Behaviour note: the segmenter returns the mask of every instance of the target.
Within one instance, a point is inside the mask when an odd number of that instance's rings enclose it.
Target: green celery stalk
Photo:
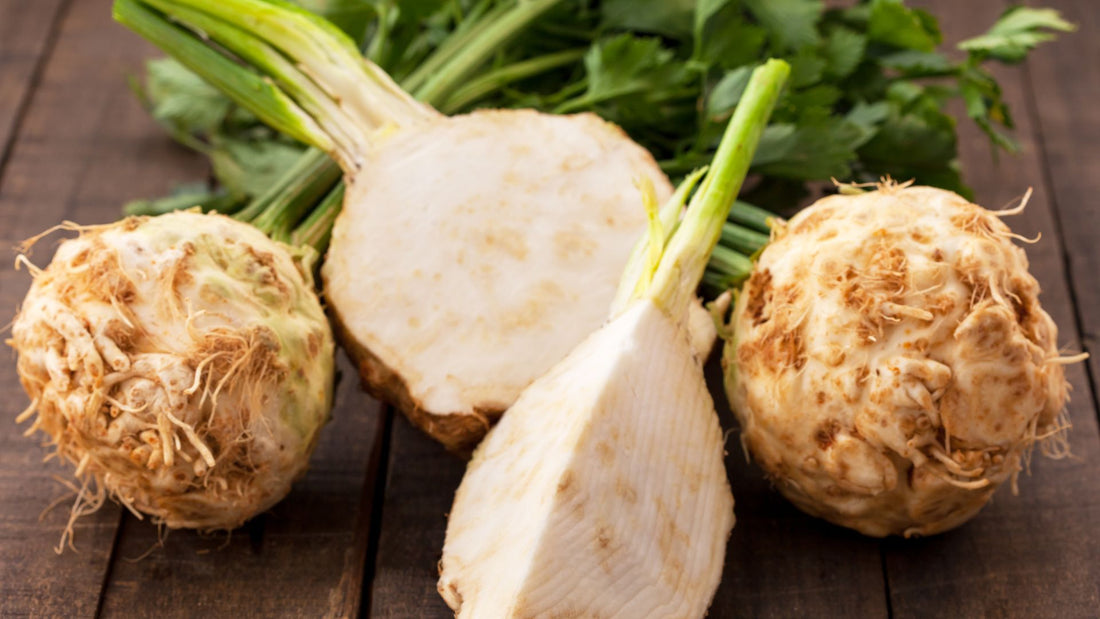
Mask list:
[[[754,70],[748,85],[727,126],[712,162],[700,186],[692,196],[687,209],[676,228],[671,234],[649,236],[649,244],[664,244],[655,268],[641,272],[637,281],[629,279],[634,276],[629,266],[621,286],[634,290],[625,303],[613,308],[613,313],[620,311],[634,299],[645,297],[650,298],[672,316],[683,316],[701,281],[712,252],[717,244],[728,216],[743,183],[759,140],[790,71],[789,64],[773,58]]]
[[[241,66],[206,45],[189,32],[171,23],[134,0],[116,0],[113,7],[114,18],[147,39],[164,48],[172,48],[178,60],[243,106],[253,111],[264,122],[273,128],[301,141],[315,144],[323,150],[331,150],[335,146],[313,119],[307,114],[289,97],[257,73]]]
[[[586,52],[584,48],[553,53],[507,65],[486,73],[455,89],[439,109],[448,114],[454,113],[508,84],[573,63],[583,58]]]
[[[180,61],[219,88],[236,78],[259,77],[257,72],[244,67],[199,41],[199,37],[168,22],[166,16],[186,25],[277,80],[284,93],[267,82],[266,86],[293,107],[295,114],[315,120],[309,132],[297,131],[291,135],[339,158],[347,168],[357,165],[357,149],[369,143],[370,132],[420,120],[424,110],[372,63],[360,59],[352,41],[325,21],[288,3],[269,0],[236,0],[226,3],[207,0],[139,0],[159,11],[154,12],[138,5],[138,0],[117,0],[115,12],[117,20],[131,27],[138,18],[147,26],[134,29],[177,57]],[[447,94],[466,81],[498,48],[561,0],[522,0],[503,3],[488,11],[488,1],[474,8],[481,17],[467,21],[420,69],[433,68],[433,72],[410,75],[410,83],[420,83],[416,98],[432,104],[442,104]],[[321,195],[335,195],[339,174],[336,164],[320,151],[310,149],[271,190],[255,199],[236,216],[279,238],[316,237],[316,224],[335,218],[308,219],[310,231],[295,235],[291,230]],[[235,100],[268,122],[261,102],[250,101],[234,90],[222,88]],[[345,75],[331,64],[338,61],[362,67],[364,75]],[[337,83],[326,85],[329,90],[348,88],[355,92],[351,96],[326,95],[325,78]],[[220,76],[211,76],[207,66],[217,67]]]
[[[728,221],[724,225],[721,233],[720,242],[722,246],[744,254],[750,255],[762,249],[769,241],[770,236]]]

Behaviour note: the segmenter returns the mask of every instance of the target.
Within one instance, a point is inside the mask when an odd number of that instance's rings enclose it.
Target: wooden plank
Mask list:
[[[1091,390],[1082,364],[1067,368],[1067,377],[1076,389],[1069,409],[1074,425],[1070,437],[1074,458],[1054,462],[1035,455],[1030,474],[1020,475],[1018,497],[1004,487],[975,519],[958,530],[923,540],[887,540],[884,549],[893,616],[898,618],[934,616],[949,608],[952,616],[1041,617],[1094,616],[1100,605],[1100,536],[1096,533],[1100,518],[1100,444]],[[1033,272],[1043,288],[1042,302],[1061,328],[1059,341],[1069,349],[1080,349],[1062,257],[1062,244],[1051,201],[1051,193],[1042,176],[1042,155],[1045,144],[1037,139],[1035,123],[1026,105],[1026,84],[1019,68],[995,71],[1015,113],[1024,153],[992,165],[987,141],[968,120],[960,120],[960,154],[966,177],[975,189],[978,202],[996,209],[1019,197],[1029,185],[1036,191],[1025,213],[1008,221],[1023,236],[1043,235],[1041,242],[1026,247]],[[1003,8],[997,3],[966,3],[964,13],[959,2],[939,0],[920,3],[939,15],[949,43],[985,28]],[[1049,46],[1058,48],[1069,43],[1067,38]]]
[[[385,492],[371,594],[370,618],[376,619],[447,618],[453,615],[436,591],[437,567],[443,545],[447,514],[464,471],[464,462],[447,452],[437,443],[410,425],[403,415],[396,414],[392,425]]]
[[[360,391],[355,380],[343,380],[339,386],[332,421],[324,430],[307,474],[281,503],[231,534],[203,535],[188,531],[171,531],[158,549],[158,530],[126,514],[104,595],[101,615],[105,617],[189,617],[291,616],[358,617],[369,536],[374,474],[381,445],[383,420],[382,408]],[[354,370],[341,353],[340,366],[343,377],[355,377]]]
[[[45,0],[33,2],[22,0],[0,0],[0,173],[10,147],[18,120],[24,113],[36,79],[53,40],[52,34],[57,26],[57,20],[64,5],[63,0]]]
[[[1042,4],[1061,10],[1065,17],[1079,26],[1079,32],[1065,37],[1056,45],[1046,46],[1036,51],[1027,65],[1026,75],[1033,95],[1029,101],[1043,145],[1043,168],[1050,184],[1050,192],[1065,244],[1064,256],[1071,282],[1085,349],[1093,354],[1088,362],[1095,396],[1100,389],[1100,314],[1094,309],[1100,305],[1100,251],[1095,237],[1100,230],[1100,210],[1096,206],[1096,196],[1100,194],[1100,108],[1096,104],[1100,89],[1100,13],[1094,0],[1055,0]]]
[[[200,159],[169,144],[137,104],[125,84],[126,73],[137,70],[139,59],[149,54],[151,49],[110,23],[110,0],[88,0],[74,3],[60,27],[55,48],[29,104],[0,183],[0,245],[7,247],[68,217],[86,223],[108,221],[117,217],[123,200],[166,192],[173,181],[202,177],[206,167]],[[69,478],[73,467],[39,462],[47,452],[39,446],[40,438],[24,438],[12,419],[28,404],[16,378],[13,355],[0,355],[0,436],[0,615],[89,616],[95,611],[119,519],[119,510],[111,505],[77,522],[75,542],[79,552],[57,556],[53,551],[67,520],[69,500],[39,520],[39,515],[56,498],[69,494],[53,477]],[[4,267],[0,274],[0,307],[15,308],[29,285],[27,274]],[[44,240],[33,257],[39,263],[47,262],[54,244]],[[37,3],[17,2],[16,11],[39,11]],[[13,254],[7,248],[5,262],[10,265]]]

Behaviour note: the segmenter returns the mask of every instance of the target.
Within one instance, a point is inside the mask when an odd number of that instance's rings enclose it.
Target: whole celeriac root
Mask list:
[[[301,475],[330,408],[334,373],[332,334],[314,292],[307,264],[250,226],[221,216],[182,212],[154,218],[130,218],[104,226],[78,227],[79,237],[64,241],[46,269],[31,268],[34,281],[13,323],[11,345],[18,354],[18,374],[33,403],[18,420],[35,419],[26,432],[43,431],[61,456],[76,465],[76,475],[91,489],[93,507],[108,493],[140,517],[145,514],[171,528],[231,529],[273,504],[288,492],[291,482]],[[73,515],[87,512],[88,493],[81,491]]]
[[[1067,453],[1063,364],[1078,359],[1058,354],[1056,326],[1038,302],[1039,285],[1029,273],[1026,256],[1001,218],[1012,212],[990,212],[948,191],[886,181],[868,193],[847,191],[818,201],[778,230],[759,260],[738,301],[724,357],[728,395],[742,426],[742,442],[781,492],[804,511],[870,535],[929,535],[957,526],[975,515],[1002,482],[1015,479],[1037,439],[1048,456]]]

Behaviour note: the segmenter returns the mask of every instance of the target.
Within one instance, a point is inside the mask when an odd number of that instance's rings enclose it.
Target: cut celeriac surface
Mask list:
[[[733,502],[723,463],[723,437],[699,364],[677,362],[694,356],[684,330],[651,301],[640,302],[590,337],[564,361],[529,387],[474,454],[452,509],[441,567],[440,592],[459,617],[532,617],[555,616],[600,617],[702,617],[720,578],[726,540],[733,525]]]
[[[373,152],[354,181],[333,231],[333,240],[322,271],[327,300],[369,390],[399,405],[414,422],[452,448],[470,448],[529,383],[559,360],[604,321],[628,254],[646,225],[637,179],[648,178],[664,200],[672,190],[651,157],[614,126],[592,115],[558,116],[504,110],[478,112],[395,133]]]
[[[784,62],[770,61],[756,70],[724,135],[713,166],[681,216],[682,206],[701,175],[691,175],[661,209],[650,196],[645,203],[650,228],[632,253],[611,308],[611,319],[526,390],[474,453],[451,510],[440,568],[439,592],[458,617],[703,617],[721,578],[725,544],[733,524],[733,499],[723,463],[723,434],[687,329],[697,286],[742,182],[760,135],[789,70]]]
[[[590,115],[550,116],[527,111],[482,112],[450,119],[413,100],[376,66],[362,58],[352,41],[330,24],[292,6],[252,0],[118,0],[115,16],[161,46],[275,127],[332,154],[344,170],[347,192],[324,269],[325,291],[344,343],[355,359],[367,389],[397,404],[414,422],[453,451],[469,451],[520,391],[601,324],[634,242],[645,226],[640,181],[655,187],[659,199],[667,196],[670,185],[651,156],[615,127]],[[209,48],[181,28],[163,22],[165,16],[218,44]],[[546,9],[554,0],[539,0],[528,5],[531,11]],[[240,59],[258,70],[241,76]]]

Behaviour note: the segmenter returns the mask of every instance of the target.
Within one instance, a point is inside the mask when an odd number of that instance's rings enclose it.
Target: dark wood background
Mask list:
[[[280,505],[229,536],[173,532],[157,547],[160,531],[112,504],[76,523],[76,551],[53,552],[66,522],[69,500],[46,512],[51,502],[71,494],[61,482],[72,470],[54,461],[44,464],[40,438],[26,438],[12,420],[26,405],[10,351],[0,361],[0,616],[308,616],[449,617],[434,587],[447,510],[464,466],[359,390],[346,359],[333,422],[325,430],[309,474]],[[1057,461],[1035,459],[1030,474],[1021,476],[1018,497],[1003,489],[974,521],[957,530],[925,540],[870,539],[804,516],[779,497],[735,448],[727,459],[738,517],[711,617],[1100,617],[1100,447],[1096,392],[1100,361],[1070,366],[1073,458]],[[110,0],[0,0],[0,245],[6,248],[64,219],[92,223],[115,220],[128,199],[162,194],[176,183],[205,177],[204,162],[172,144],[144,114],[125,84],[153,50],[110,20]],[[1100,350],[1100,128],[1100,1],[1046,0],[1081,29],[1037,51],[1024,66],[997,71],[1016,117],[1023,154],[993,162],[986,141],[966,120],[960,123],[962,163],[981,204],[999,208],[1032,186],[1036,195],[1013,227],[1027,237],[1041,232],[1043,242],[1026,247],[1047,308],[1061,328],[1060,341],[1068,350]],[[939,0],[918,2],[937,12],[948,44],[984,29],[1005,6],[998,0]],[[0,306],[13,313],[29,284],[29,277],[6,266],[0,270]],[[723,424],[733,424],[722,400]]]

